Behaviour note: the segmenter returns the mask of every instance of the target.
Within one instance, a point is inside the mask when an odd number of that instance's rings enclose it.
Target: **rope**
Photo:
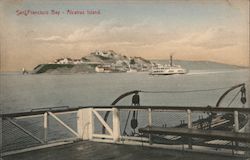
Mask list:
[[[230,88],[228,87],[222,87],[220,88],[216,88],[208,89],[194,90],[187,90],[173,91],[140,91],[143,93],[181,93],[196,92],[201,92],[212,91],[226,89]]]
[[[132,128],[134,132],[133,135],[136,133],[135,129],[137,128],[138,124],[138,119],[137,121],[138,115],[138,111],[133,111],[133,113],[131,121],[131,128]]]
[[[232,103],[234,101],[241,91],[238,91],[231,101],[230,102],[227,107],[231,107],[230,106]]]
[[[123,131],[123,135],[127,135],[126,131],[127,125],[130,115],[131,111],[129,111],[126,121],[125,126]]]

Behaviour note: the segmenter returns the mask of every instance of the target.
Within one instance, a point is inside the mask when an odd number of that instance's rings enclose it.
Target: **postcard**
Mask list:
[[[249,0],[124,0],[2,0],[0,4],[0,80],[1,160],[38,159],[50,160],[55,159],[65,160],[74,159],[175,159],[236,159],[237,156],[245,159],[249,158],[250,129],[249,124],[249,96],[250,87],[249,66],[250,62],[249,47]]]

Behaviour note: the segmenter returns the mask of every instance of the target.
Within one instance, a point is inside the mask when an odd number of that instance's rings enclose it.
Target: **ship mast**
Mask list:
[[[170,56],[170,65],[172,68],[173,65],[173,63],[172,60],[173,62],[172,58],[173,58],[171,54]]]

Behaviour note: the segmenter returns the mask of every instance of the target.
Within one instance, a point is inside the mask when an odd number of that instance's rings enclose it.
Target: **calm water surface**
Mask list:
[[[97,105],[109,105],[120,95],[125,92],[133,90],[158,91],[170,91],[195,90],[228,87],[241,83],[246,83],[249,87],[249,71],[246,69],[241,69],[237,70],[191,70],[188,74],[184,75],[158,76],[151,76],[146,73],[121,73],[101,74],[103,73],[89,74],[61,75],[45,75],[47,74],[38,75],[1,74],[0,79],[1,96],[0,97],[0,106],[3,113],[23,111],[29,111],[30,109],[43,107],[68,106],[74,107],[78,106]],[[226,89],[206,92],[180,93],[167,93],[163,94],[141,93],[141,105],[192,105],[196,106],[203,105],[215,105],[215,104],[219,97]],[[131,103],[131,96],[119,102],[119,104],[130,105]],[[235,93],[228,97],[229,101]],[[223,105],[227,105],[227,99]]]
[[[191,70],[188,74],[182,75],[160,76],[151,76],[146,73],[120,73],[104,74],[100,73],[92,74],[56,75],[45,75],[47,74],[38,75],[1,74],[0,79],[0,108],[2,113],[8,113],[24,111],[30,111],[31,109],[44,107],[67,106],[72,107],[94,105],[109,105],[120,95],[125,92],[133,90],[154,91],[171,91],[204,90],[224,87],[229,88],[234,85],[241,83],[246,83],[249,89],[249,71],[245,69],[232,70],[226,69],[224,70]],[[164,155],[165,151],[139,148],[136,153],[131,154],[132,150],[137,149],[130,146],[122,146],[118,147],[115,145],[105,146],[105,144],[90,144],[79,145],[59,148],[53,148],[52,152],[48,152],[49,150],[40,151],[36,154],[30,153],[20,154],[15,156],[5,157],[8,159],[81,159],[135,159],[190,159],[195,155],[185,156],[179,156],[179,153],[168,153]],[[210,105],[214,106],[220,95],[224,93],[226,89],[204,92],[168,93],[155,94],[151,93],[140,93],[141,99],[141,105],[166,105],[189,106],[205,106]],[[180,120],[186,119],[186,113],[159,113],[153,113],[153,124],[159,125],[166,124],[169,126],[179,124]],[[147,113],[140,112],[138,120],[140,128],[146,125]],[[233,92],[223,101],[222,106],[227,106],[238,91]],[[127,112],[121,112],[121,128],[124,128],[127,115]],[[131,105],[131,96],[119,101],[119,104],[126,105]],[[58,125],[52,123],[50,131],[52,139],[55,134],[52,129],[57,129]],[[68,117],[68,121],[72,121],[72,128],[76,129],[75,121],[76,117]],[[29,121],[25,121],[24,125],[34,128],[37,124]],[[237,98],[231,106],[242,106]],[[79,147],[84,147],[91,148],[88,150],[78,151]],[[112,152],[103,152],[103,148],[108,147]],[[96,125],[94,130],[101,132],[100,126]],[[212,158],[204,154],[202,159],[207,159]],[[4,139],[8,144],[8,134],[6,134]],[[194,119],[199,115],[193,114]],[[58,129],[56,133],[62,133]],[[200,157],[196,155],[196,160]],[[131,129],[127,128],[128,133]],[[64,135],[58,138],[62,138],[66,135]]]

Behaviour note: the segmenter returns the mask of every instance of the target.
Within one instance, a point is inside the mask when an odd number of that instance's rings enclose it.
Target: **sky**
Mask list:
[[[245,66],[249,66],[249,0],[172,0],[129,0],[125,1],[117,0],[105,0],[101,1],[95,0],[90,1],[78,0],[45,0],[41,1],[37,0],[2,0],[0,3],[0,25],[1,29],[0,48],[0,71],[18,71],[24,68],[31,70],[38,64],[51,62],[58,58],[64,57],[79,58],[87,55],[91,52],[98,50],[113,50],[118,53],[128,56],[140,56],[149,59],[169,59],[169,55],[173,55],[175,59],[184,60],[195,60],[210,61]],[[85,11],[85,14],[67,14],[67,10],[74,11]],[[86,10],[99,12],[99,14],[87,14]],[[32,12],[48,12],[48,14],[29,14]],[[60,14],[52,14],[51,10],[60,11]],[[24,12],[29,13],[24,16]]]

